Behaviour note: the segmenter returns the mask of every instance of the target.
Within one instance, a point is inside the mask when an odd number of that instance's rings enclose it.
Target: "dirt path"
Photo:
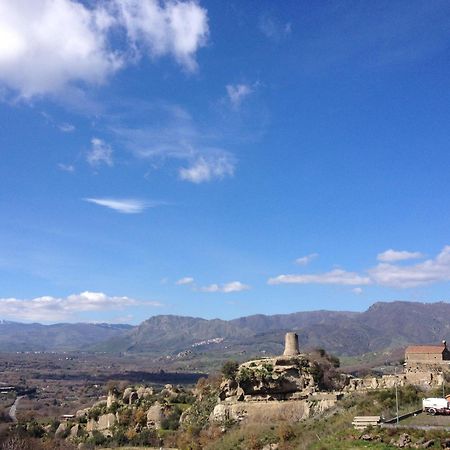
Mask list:
[[[17,419],[16,415],[17,407],[20,401],[24,396],[18,396],[15,401],[13,405],[11,407],[9,411],[9,415],[13,422],[17,423]]]

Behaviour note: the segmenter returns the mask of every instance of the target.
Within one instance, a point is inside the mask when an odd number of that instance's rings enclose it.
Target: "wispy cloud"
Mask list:
[[[144,305],[156,307],[162,306],[159,302],[149,301],[143,302],[124,296],[108,296],[106,293],[85,291],[79,294],[75,294],[64,297],[60,297],[44,296],[31,299],[0,298],[0,316],[18,320],[35,321],[43,321],[48,322],[62,320],[77,320],[79,313],[99,311],[120,310],[131,306]]]
[[[128,126],[122,125],[123,117],[116,119],[117,124],[111,125],[110,130],[123,147],[127,148],[135,157],[144,161],[148,161],[152,169],[156,170],[169,163],[177,164],[177,173],[181,180],[198,184],[233,176],[235,171],[236,159],[232,153],[215,145],[219,138],[216,131],[214,132],[208,129],[199,129],[197,125],[187,111],[175,105],[149,105],[144,110],[147,118],[157,117],[158,126],[153,126],[148,124]]]
[[[353,285],[366,285],[371,284],[371,279],[366,276],[362,276],[354,272],[350,272],[340,269],[335,269],[326,273],[316,274],[308,274],[294,275],[296,274],[281,275],[268,279],[268,284],[320,284]]]
[[[318,253],[313,253],[297,258],[295,261],[296,264],[304,266],[309,264],[312,260],[316,259],[319,255]]]
[[[58,166],[59,169],[66,172],[73,173],[75,170],[75,166],[70,164],[67,164],[59,163]]]
[[[72,124],[67,123],[63,123],[58,126],[59,130],[65,133],[70,133],[74,131],[75,131],[75,126]]]
[[[241,105],[242,101],[252,93],[254,89],[253,87],[247,84],[237,84],[233,85],[231,84],[226,85],[226,90],[228,98],[231,104],[235,108],[237,108]]]
[[[188,167],[179,169],[179,175],[182,180],[189,181],[197,184],[210,181],[216,179],[222,179],[227,176],[233,176],[235,169],[234,158],[227,154],[217,155],[207,157],[201,156]]]
[[[102,164],[105,164],[109,166],[113,166],[113,151],[110,145],[106,143],[101,139],[97,138],[91,138],[91,148],[87,154],[86,158],[88,163],[92,166],[98,166]]]
[[[163,202],[152,201],[139,199],[129,199],[107,198],[86,198],[83,200],[94,204],[112,209],[120,213],[127,214],[135,214],[142,213],[145,209],[155,207],[164,204]]]
[[[157,0],[108,0],[86,4],[85,2],[70,0],[60,0],[56,1],[36,0],[25,2],[14,0],[3,0],[0,4],[0,41],[9,43],[0,47],[0,83],[26,99],[38,95],[60,93],[69,86],[74,86],[79,82],[93,84],[102,83],[119,69],[135,62],[148,53],[152,58],[170,55],[187,70],[192,71],[197,67],[195,56],[198,49],[206,44],[209,32],[207,11],[194,0],[171,2],[161,2]]]
[[[217,293],[229,293],[245,291],[250,289],[250,286],[242,283],[239,281],[235,281],[227,283],[221,285],[217,284],[210,284],[210,285],[198,288],[198,290],[202,292]]]
[[[352,292],[357,295],[361,295],[363,293],[363,289],[360,287],[356,287],[352,289]]]
[[[279,41],[289,35],[292,31],[292,27],[290,22],[283,23],[279,20],[269,14],[265,13],[260,16],[259,21],[259,30],[268,38],[274,41]]]
[[[192,277],[184,277],[176,281],[176,285],[189,285],[194,283],[194,278]]]
[[[384,262],[393,262],[406,260],[417,259],[423,258],[425,256],[420,252],[400,251],[389,249],[377,255],[377,260]]]

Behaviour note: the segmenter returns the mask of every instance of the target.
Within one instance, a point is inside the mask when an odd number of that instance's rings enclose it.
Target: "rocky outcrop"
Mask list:
[[[115,415],[111,413],[99,416],[97,421],[93,419],[89,420],[86,425],[86,431],[91,432],[95,430],[102,432],[111,428],[114,426],[117,420]]]
[[[136,390],[139,399],[145,398],[144,399],[151,397],[153,394],[154,396],[154,389],[150,387],[147,387],[141,386]]]
[[[222,423],[230,420],[239,422],[256,423],[281,420],[296,422],[322,412],[335,405],[340,395],[335,393],[319,392],[318,379],[321,374],[319,365],[302,354],[248,361],[240,365],[234,378],[225,381],[220,385],[219,400],[210,417],[211,421]]]
[[[282,356],[274,358],[266,358],[247,362],[239,366],[235,379],[225,381],[221,386],[219,397],[221,401],[250,401],[304,399],[318,390],[317,383],[314,377],[318,370],[317,365],[301,355],[296,356]]]

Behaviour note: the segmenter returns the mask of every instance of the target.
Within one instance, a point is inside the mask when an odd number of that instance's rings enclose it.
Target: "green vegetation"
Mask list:
[[[225,379],[235,379],[239,366],[238,362],[234,360],[229,360],[224,363],[221,371]]]

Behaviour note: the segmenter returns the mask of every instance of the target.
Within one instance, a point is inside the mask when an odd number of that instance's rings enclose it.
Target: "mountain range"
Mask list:
[[[300,345],[305,348],[321,347],[339,356],[352,356],[405,346],[412,343],[436,343],[450,336],[450,304],[446,302],[427,303],[395,301],[391,302],[377,302],[364,312],[330,311],[315,311],[273,315],[254,315],[231,320],[193,318],[173,315],[162,315],[151,317],[137,326],[86,323],[45,325],[0,321],[0,351],[89,351],[170,354],[186,351],[205,352],[223,349],[251,353],[282,353],[284,335],[285,331],[297,331]]]

